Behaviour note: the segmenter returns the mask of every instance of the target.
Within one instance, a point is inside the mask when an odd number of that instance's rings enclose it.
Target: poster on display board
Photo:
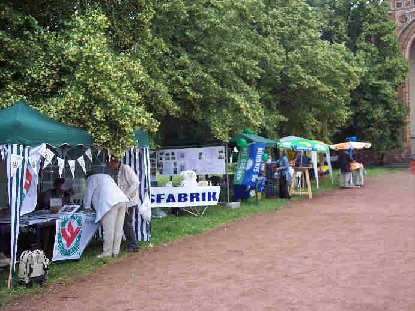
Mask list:
[[[216,146],[214,147],[195,148],[177,149],[165,149],[158,151],[157,156],[158,167],[160,175],[168,176],[175,175],[179,175],[182,171],[191,170],[195,171],[197,175],[203,175],[214,174],[221,175],[225,174],[225,146]]]
[[[157,170],[157,152],[155,151],[151,151],[150,149],[149,153],[150,165],[150,180],[153,184],[154,183],[158,180],[156,178]]]

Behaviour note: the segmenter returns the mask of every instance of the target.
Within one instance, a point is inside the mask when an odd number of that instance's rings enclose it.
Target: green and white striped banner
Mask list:
[[[8,188],[8,193],[11,216],[10,225],[11,223],[11,256],[10,273],[8,283],[9,289],[12,285],[12,279],[15,272],[16,255],[20,221],[20,209],[25,196],[24,185],[26,177],[27,163],[29,156],[29,148],[22,145],[13,144],[11,145],[7,145],[7,166]]]
[[[127,165],[131,167],[137,175],[140,182],[138,192],[138,205],[134,211],[134,229],[136,236],[137,241],[151,241],[151,222],[145,221],[139,213],[139,208],[143,203],[146,193],[150,198],[150,171],[149,152],[149,148],[130,148],[121,160],[122,163]]]

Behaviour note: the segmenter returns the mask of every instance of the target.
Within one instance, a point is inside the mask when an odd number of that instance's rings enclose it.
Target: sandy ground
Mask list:
[[[408,173],[401,173],[369,179],[365,188],[333,191],[319,195],[310,201],[292,202],[280,211],[255,216],[220,227],[212,231],[142,252],[101,268],[92,275],[76,278],[71,284],[64,286],[53,285],[45,294],[26,297],[10,305],[6,310],[72,310],[186,310],[266,310],[367,311],[390,310],[396,311],[415,310],[415,176]]]

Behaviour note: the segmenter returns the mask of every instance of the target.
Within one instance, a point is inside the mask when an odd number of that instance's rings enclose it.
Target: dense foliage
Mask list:
[[[97,144],[118,153],[133,142],[132,130],[138,129],[156,132],[157,142],[164,145],[186,140],[202,144],[213,140],[226,141],[235,133],[247,127],[273,138],[284,135],[297,135],[328,140],[343,126],[350,132],[351,125],[361,129],[375,123],[374,130],[367,130],[365,138],[379,141],[379,134],[393,119],[399,129],[404,112],[393,96],[405,73],[405,63],[396,53],[393,25],[387,21],[387,9],[381,5],[369,4],[374,8],[362,10],[356,5],[346,13],[339,1],[263,0],[258,1],[242,0],[176,0],[172,1],[152,0],[95,0],[29,1],[5,1],[0,8],[0,91],[1,107],[8,107],[20,99],[57,120],[88,129]],[[382,49],[368,41],[368,33],[388,48]],[[390,130],[388,140],[397,142],[398,131]],[[365,114],[378,114],[377,123]],[[343,14],[354,16],[351,23]]]
[[[359,85],[351,92],[351,115],[346,126],[341,129],[340,133],[336,135],[339,140],[349,136],[356,136],[360,139],[373,142],[376,150],[385,151],[401,147],[403,139],[403,133],[407,112],[402,102],[397,99],[397,89],[404,83],[407,71],[407,63],[402,57],[395,33],[395,23],[389,19],[389,7],[386,1],[370,0],[365,1],[353,0],[324,0],[325,6],[320,2],[324,24],[322,38],[331,42],[342,43],[359,58],[365,73],[361,76]]]

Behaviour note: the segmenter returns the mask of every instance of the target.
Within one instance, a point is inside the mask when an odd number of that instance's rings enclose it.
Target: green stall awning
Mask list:
[[[272,140],[264,137],[253,134],[245,133],[239,133],[241,134],[237,134],[231,138],[231,142],[236,143],[240,138],[244,138],[248,143],[261,143],[266,145],[267,146],[274,146],[278,144],[278,142]]]
[[[80,144],[87,145],[92,145],[93,141],[90,135],[85,130],[65,125],[50,118],[31,108],[22,101],[6,109],[0,110],[0,144],[20,144],[28,146],[32,146],[46,143],[54,146],[58,146],[63,144],[76,145]]]
[[[138,143],[138,146],[142,148],[148,148],[149,146],[149,141],[148,132],[145,132],[140,130],[136,130],[135,132],[134,130],[135,137]]]

